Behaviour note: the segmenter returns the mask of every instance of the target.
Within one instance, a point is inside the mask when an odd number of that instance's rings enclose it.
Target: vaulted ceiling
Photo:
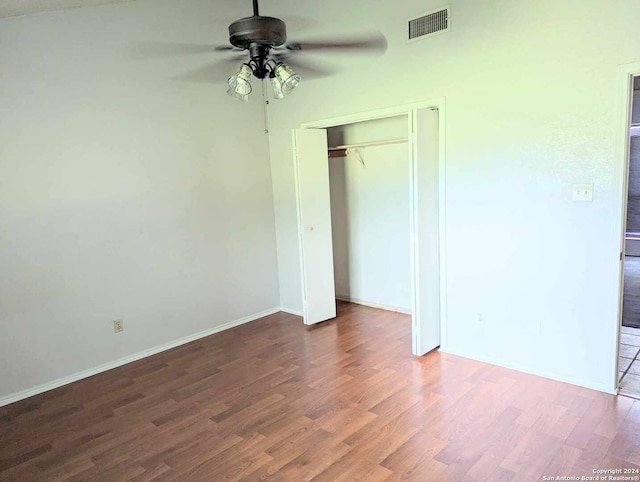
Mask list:
[[[35,13],[51,11],[88,6],[113,3],[118,3],[132,0],[0,0],[0,17],[7,17],[23,15]]]

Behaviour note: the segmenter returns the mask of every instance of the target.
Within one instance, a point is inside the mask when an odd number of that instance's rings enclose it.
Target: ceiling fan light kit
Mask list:
[[[242,64],[239,71],[228,79],[229,88],[227,92],[230,96],[246,102],[248,101],[248,97],[252,90],[250,79],[252,74],[261,79],[270,78],[275,99],[281,99],[293,91],[299,84],[301,80],[300,75],[296,74],[290,67],[283,63],[276,63],[272,60],[267,61],[263,67],[257,67],[255,63],[252,65],[253,59],[247,64]],[[266,73],[263,78],[256,75],[257,68],[263,69]]]

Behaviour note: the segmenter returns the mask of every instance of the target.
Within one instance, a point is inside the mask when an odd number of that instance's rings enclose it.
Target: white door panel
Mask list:
[[[413,212],[415,284],[413,318],[413,351],[415,355],[422,355],[432,350],[440,345],[440,277],[439,254],[439,215],[438,110],[415,109],[412,116],[413,166]]]
[[[305,324],[313,324],[328,320],[336,316],[330,200],[327,135],[325,129],[294,129],[294,148],[296,172],[299,240],[300,244],[303,297],[303,314]]]

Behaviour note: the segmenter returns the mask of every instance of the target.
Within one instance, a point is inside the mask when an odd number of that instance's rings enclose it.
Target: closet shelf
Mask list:
[[[408,142],[409,139],[405,137],[406,138],[399,138],[377,141],[349,144],[342,145],[330,147],[327,149],[330,151],[337,151],[349,149],[353,148],[368,147],[387,145]]]

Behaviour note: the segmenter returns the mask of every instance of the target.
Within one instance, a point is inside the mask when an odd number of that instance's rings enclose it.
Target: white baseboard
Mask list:
[[[390,311],[406,314],[411,314],[411,310],[405,308],[382,304],[366,301],[358,299],[343,295],[336,295],[337,300],[365,306]]]
[[[303,312],[301,310],[297,310],[281,306],[280,309],[282,312],[302,317],[303,316]]]
[[[217,326],[213,328],[178,339],[101,365],[64,377],[0,398],[0,407],[1,407],[68,384],[150,356],[188,343],[232,328],[281,311],[281,307],[275,307],[270,309]]]
[[[462,357],[490,364],[541,377],[574,385],[614,395],[618,394],[616,389],[612,389],[604,383],[594,383],[588,380],[559,374],[542,370],[538,370],[531,367],[513,363],[506,362],[489,357],[450,349],[441,347],[439,351],[453,355]]]

